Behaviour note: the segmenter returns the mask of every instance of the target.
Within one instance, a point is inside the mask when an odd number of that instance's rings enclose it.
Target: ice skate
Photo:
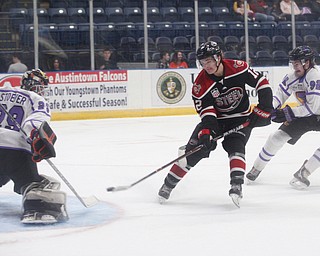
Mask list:
[[[262,172],[256,169],[257,168],[252,167],[252,168],[246,175],[246,184],[250,184],[254,182],[260,174]]]
[[[29,211],[25,211],[21,217],[21,223],[26,224],[52,224],[60,222],[64,222],[68,220],[68,217],[63,215],[62,213],[52,212],[43,212]]]
[[[159,203],[162,204],[164,203],[169,199],[171,191],[172,191],[172,188],[170,188],[164,184],[163,184],[158,193],[159,199]]]
[[[291,180],[289,184],[294,187],[294,188],[299,190],[306,189],[310,184],[310,182],[307,177],[311,174],[310,173],[305,167],[305,163],[306,165],[307,160],[306,160],[298,171],[294,174],[294,178]]]
[[[239,208],[240,208],[240,200],[241,200],[243,196],[242,193],[242,189],[241,184],[233,184],[232,183],[231,188],[229,191],[229,195],[231,198],[234,204]]]

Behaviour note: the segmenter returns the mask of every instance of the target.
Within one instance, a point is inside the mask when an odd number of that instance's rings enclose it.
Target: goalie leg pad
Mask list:
[[[66,209],[66,194],[58,189],[60,188],[60,183],[52,178],[46,177],[40,182],[34,182],[30,184],[24,189],[23,194],[23,205],[22,210],[23,210],[21,219],[22,223],[31,224],[38,223],[42,223],[46,224],[48,223],[63,222],[69,220],[68,215]]]

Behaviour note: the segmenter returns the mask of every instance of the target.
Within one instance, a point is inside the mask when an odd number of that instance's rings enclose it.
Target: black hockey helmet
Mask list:
[[[45,91],[48,87],[48,78],[46,74],[42,70],[38,69],[32,69],[31,71],[27,71],[23,74],[21,82],[21,88],[25,90],[32,91],[33,91],[42,96],[44,96],[44,93]]]
[[[199,60],[204,59],[208,57],[213,57],[216,61],[218,60],[218,56],[222,56],[222,52],[220,48],[216,42],[212,41],[207,41],[209,42],[202,43],[198,49],[196,53],[198,61]]]
[[[299,46],[292,50],[289,54],[289,60],[292,61],[300,60],[303,65],[304,65],[307,60],[310,60],[310,66],[314,66],[315,64],[315,56],[314,52],[309,46],[303,45],[301,46]]]

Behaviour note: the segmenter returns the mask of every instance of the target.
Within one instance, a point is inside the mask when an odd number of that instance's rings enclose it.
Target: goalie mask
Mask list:
[[[46,74],[42,71],[39,69],[33,69],[30,71],[26,71],[23,75],[21,82],[21,89],[32,91],[38,94],[38,95],[45,96],[45,92],[48,88],[48,78]]]
[[[304,45],[302,46],[296,47],[296,48],[292,50],[289,54],[289,61],[292,62],[298,60],[300,60],[301,64],[304,65],[308,59],[310,62],[310,66],[309,68],[313,67],[315,64],[315,56],[313,50],[308,46]]]

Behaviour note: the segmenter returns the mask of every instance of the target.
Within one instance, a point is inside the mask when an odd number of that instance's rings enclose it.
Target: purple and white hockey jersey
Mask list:
[[[39,128],[42,122],[45,121],[49,122],[51,117],[49,106],[45,98],[31,91],[24,90],[19,87],[13,87],[10,85],[5,85],[0,88],[0,103],[20,125],[29,137],[31,131],[35,128]],[[0,109],[0,148],[19,150],[23,150],[31,152],[31,146],[27,142],[23,134],[6,113]]]
[[[285,76],[275,92],[273,98],[273,107],[278,108],[282,106],[291,95],[294,95],[300,104],[300,105],[291,109],[296,117],[302,117],[314,115],[320,115],[320,71],[317,66],[309,70],[303,77],[297,77],[294,72],[290,73]]]

